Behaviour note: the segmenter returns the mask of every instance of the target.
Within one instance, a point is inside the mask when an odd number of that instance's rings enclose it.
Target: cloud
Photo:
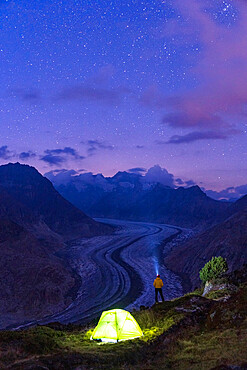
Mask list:
[[[65,88],[61,93],[59,97],[60,99],[67,100],[87,100],[96,101],[112,105],[113,104],[117,104],[121,95],[121,91],[117,89],[110,89],[98,87],[88,86],[78,86],[80,85],[68,88]]]
[[[6,160],[13,158],[18,158],[22,160],[27,160],[36,157],[36,154],[31,151],[21,152],[22,153],[17,153],[14,151],[9,150],[7,145],[0,147],[0,158]]]
[[[87,147],[87,155],[90,156],[95,155],[97,151],[102,150],[114,150],[115,148],[115,146],[113,145],[111,145],[103,141],[95,140],[89,140],[85,142],[81,142],[81,143],[86,145]]]
[[[84,156],[79,155],[77,151],[74,149],[70,147],[66,147],[62,149],[51,149],[53,150],[48,149],[44,151],[44,155],[40,156],[40,160],[41,160],[51,165],[51,166],[56,165],[60,166],[61,165],[69,159],[77,160],[81,160],[85,158]]]
[[[196,131],[189,133],[185,135],[174,135],[166,142],[162,142],[160,141],[156,143],[160,144],[180,144],[189,143],[202,140],[225,140],[229,138],[231,136],[240,132],[241,131],[235,130],[231,130],[229,131],[224,132],[210,131]]]
[[[164,108],[167,98],[159,89],[158,85],[153,84],[153,85],[150,86],[145,90],[140,99],[141,104],[152,107],[160,108]]]
[[[143,149],[144,147],[144,145],[136,145],[136,149]]]
[[[53,174],[58,173],[56,174],[61,173],[68,172],[68,170],[66,169],[55,169],[57,170],[52,170],[44,174],[47,175]],[[74,170],[71,170],[76,173],[78,173]]]
[[[175,179],[176,186],[190,187],[196,185],[197,185],[193,180],[189,180],[185,181],[180,178],[176,178],[178,179]]]
[[[63,149],[55,149],[49,150],[48,148],[45,152],[45,153],[53,155],[68,154],[76,158],[77,159],[83,159],[84,157],[78,155],[77,151],[74,149],[70,147],[66,147]]]
[[[186,74],[187,81],[191,81],[193,86],[182,88],[172,97],[159,91],[157,87],[152,86],[143,94],[142,103],[159,108],[165,111],[161,122],[176,128],[192,128],[196,130],[204,129],[210,131],[217,131],[231,128],[233,119],[241,118],[246,121],[246,113],[243,106],[247,103],[247,91],[245,82],[247,78],[247,6],[245,1],[229,2],[229,12],[235,13],[234,17],[229,15],[227,24],[224,16],[225,23],[222,22],[215,6],[225,6],[224,4],[206,0],[192,0],[188,1],[174,0],[173,7],[180,16],[172,19],[162,25],[163,29],[161,33],[165,41],[170,42],[178,52],[185,50],[184,45],[192,48],[196,44],[198,48],[197,57],[186,49],[187,57],[191,58]]]
[[[72,181],[74,177],[78,175],[78,172],[72,169],[73,170],[61,169],[62,170],[58,169],[47,172],[43,175],[48,178],[54,185],[58,186],[62,184],[66,185]]]
[[[139,167],[134,167],[136,168],[131,168],[126,171],[128,172],[138,174],[145,173],[147,170],[145,168]]]
[[[89,171],[87,169],[81,168],[83,169],[79,169],[78,168],[77,173],[83,173]]]
[[[189,123],[192,126],[220,127],[229,126],[227,119],[220,119],[219,115],[229,115],[241,114],[243,106],[247,101],[247,92],[244,81],[247,79],[247,69],[246,65],[247,57],[247,19],[246,4],[238,2],[239,16],[235,23],[230,26],[218,23],[212,15],[213,9],[206,10],[210,4],[206,1],[191,0],[187,3],[176,0],[177,5],[180,10],[183,17],[188,19],[192,39],[195,34],[194,28],[195,24],[199,30],[199,38],[202,45],[201,61],[190,70],[194,73],[199,83],[190,93],[187,93],[179,100],[180,112],[185,112],[190,119]]]
[[[197,109],[197,112],[195,107],[191,107],[191,112],[184,112],[172,113],[164,115],[162,119],[162,123],[171,126],[175,128],[189,128],[198,126],[202,128],[208,127],[215,128],[220,127],[225,125],[224,121],[217,115],[211,115],[205,112],[199,112],[199,109]],[[182,106],[182,99],[181,101],[181,106],[176,108],[179,110]],[[188,107],[185,108],[188,110]]]
[[[22,100],[35,103],[42,99],[41,94],[41,93],[38,89],[30,88],[15,88],[17,89],[12,89],[10,93],[11,97],[18,98],[22,99]]]
[[[76,85],[64,88],[57,96],[58,100],[79,101],[89,101],[111,105],[115,105],[120,103],[123,97],[129,95],[132,91],[131,89],[124,86],[112,86],[112,80],[115,74],[116,74],[116,70],[114,66],[110,64],[107,64],[99,69],[94,75],[90,77],[83,83]]]
[[[184,183],[184,182],[181,178],[177,178],[176,180],[175,178],[175,182],[179,185],[183,185]]]
[[[79,161],[85,158],[85,157],[80,155],[76,150],[70,147],[66,147],[62,149],[46,149],[42,155],[38,155],[30,150],[28,151],[24,151],[20,153],[16,153],[15,151],[10,151],[6,145],[1,147],[0,148],[0,159],[8,160],[9,159],[14,158],[18,158],[23,161],[25,161],[38,157],[40,160],[49,164],[52,166],[54,165],[61,166],[61,164],[66,162],[67,160],[72,159],[78,161]]]
[[[41,156],[40,160],[41,160],[51,165],[51,166],[56,165],[60,166],[62,163],[66,162],[66,158],[62,157],[63,156],[58,156],[51,154],[45,154],[47,155]]]
[[[187,180],[189,181],[185,181],[186,186],[188,187],[198,185],[192,180]]]
[[[194,181],[190,179],[185,181],[180,178],[174,178],[173,174],[168,172],[167,169],[163,168],[159,165],[154,165],[156,166],[151,167],[142,178],[144,182],[156,183],[160,183],[164,185],[173,188],[179,187],[177,186],[190,187],[196,185]]]
[[[92,81],[98,84],[105,84],[109,82],[115,74],[116,73],[116,69],[112,64],[108,64],[100,68],[99,69],[95,75],[91,78]]]
[[[30,151],[26,152],[22,152],[19,154],[19,158],[22,160],[28,160],[28,159],[36,157],[36,154],[34,152]]]
[[[149,169],[143,178],[145,182],[158,182],[166,186],[168,186],[174,188],[175,184],[174,183],[174,175],[168,172],[165,168],[161,168],[161,166],[159,165],[155,165]]]
[[[212,198],[217,200],[221,200],[223,199],[235,201],[237,199],[238,199],[247,194],[247,184],[243,185],[242,185],[235,187],[229,187],[218,192],[213,190],[209,190],[203,189],[208,196]]]
[[[1,147],[0,148],[0,158],[6,160],[11,158],[14,157],[14,153],[12,151],[8,150],[8,146],[6,145]]]

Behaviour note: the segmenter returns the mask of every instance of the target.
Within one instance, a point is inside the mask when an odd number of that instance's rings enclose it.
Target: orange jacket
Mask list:
[[[163,282],[161,278],[157,277],[154,281],[153,286],[156,288],[162,288],[163,284]]]

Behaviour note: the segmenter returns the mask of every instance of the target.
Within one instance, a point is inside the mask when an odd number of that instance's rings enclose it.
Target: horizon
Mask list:
[[[135,168],[116,172],[116,173],[111,176],[105,176],[102,172],[94,173],[89,171],[83,170],[76,171],[72,169],[71,170],[63,169],[56,169],[43,173],[39,171],[36,167],[26,163],[14,162],[9,162],[4,164],[0,164],[0,166],[15,165],[22,165],[34,168],[36,170],[43,176],[50,180],[55,187],[61,184],[67,184],[79,176],[81,181],[84,176],[84,183],[90,182],[90,177],[103,176],[105,180],[111,179],[119,173],[125,173],[127,174],[141,177],[145,183],[158,183],[172,189],[176,189],[181,187],[186,188],[197,186],[208,196],[213,199],[221,201],[236,201],[247,194],[247,188],[245,185],[234,188],[232,187],[218,191],[207,189],[192,181],[183,181],[182,179],[174,177],[174,175],[170,173],[165,169],[161,168],[158,164],[144,171],[144,168]]]

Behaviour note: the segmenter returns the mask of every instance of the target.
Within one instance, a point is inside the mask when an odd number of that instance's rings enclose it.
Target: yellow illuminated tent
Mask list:
[[[115,310],[104,311],[101,316],[97,326],[96,327],[93,332],[91,339],[98,340],[109,342],[115,342],[132,339],[139,337],[143,335],[142,331],[133,316],[128,312],[124,310],[118,309],[113,309]]]

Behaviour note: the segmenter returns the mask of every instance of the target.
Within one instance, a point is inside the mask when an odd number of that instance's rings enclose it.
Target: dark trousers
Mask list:
[[[162,300],[163,303],[164,301],[164,296],[163,298],[162,288],[155,288],[155,301],[158,302],[158,294],[159,294]]]

